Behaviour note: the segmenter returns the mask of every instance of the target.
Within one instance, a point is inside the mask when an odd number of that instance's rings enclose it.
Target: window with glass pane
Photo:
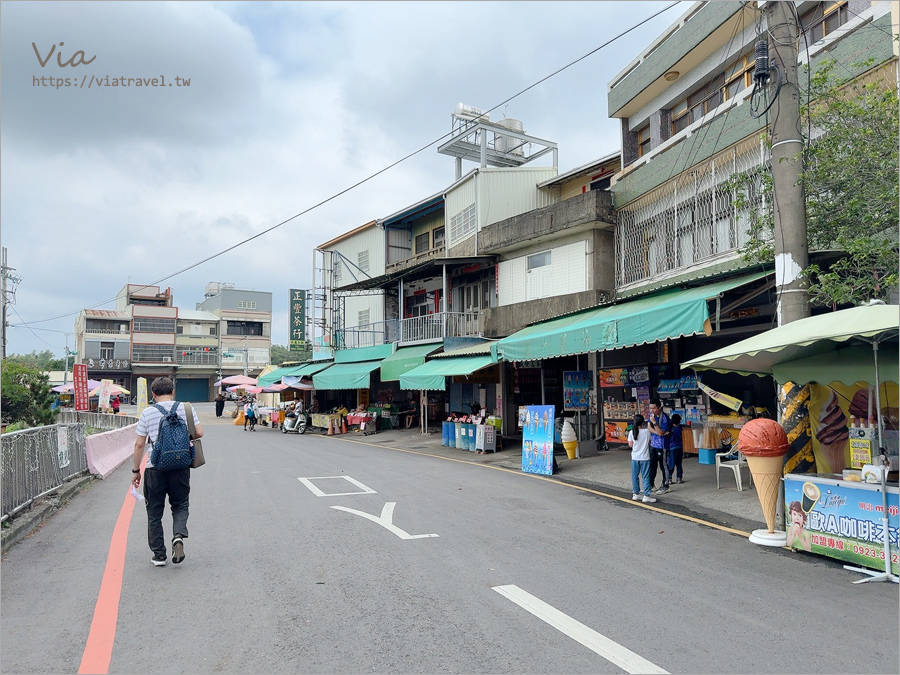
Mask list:
[[[551,251],[547,251],[527,257],[527,269],[530,270],[550,265],[551,263]]]
[[[433,248],[439,248],[444,246],[445,238],[445,227],[441,227],[433,230]]]
[[[638,131],[638,152],[639,156],[642,156],[651,150],[650,143],[651,137],[649,124]]]
[[[430,233],[426,232],[416,236],[415,239],[415,251],[417,254],[429,250]]]

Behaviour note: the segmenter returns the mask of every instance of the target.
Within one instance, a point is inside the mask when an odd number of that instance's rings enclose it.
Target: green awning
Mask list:
[[[372,361],[344,363],[337,363],[328,368],[313,375],[313,383],[316,390],[333,390],[366,389],[370,387],[371,379],[370,374],[381,366],[382,360]]]
[[[310,377],[332,365],[333,361],[322,361],[318,362],[312,362],[292,367],[289,372],[283,373],[281,377],[295,377],[299,378],[305,376]]]
[[[382,360],[393,354],[395,349],[395,343],[390,343],[370,346],[335,350],[334,355],[334,362],[339,363],[360,362],[376,360]]]
[[[272,384],[278,383],[281,381],[282,377],[288,374],[293,370],[297,368],[297,366],[290,366],[284,367],[277,368],[269,373],[259,376],[257,380],[257,386],[268,386]]]
[[[481,369],[497,363],[496,359],[489,355],[434,359],[401,375],[400,380],[400,388],[404,390],[433,390],[444,391],[446,387],[446,376],[467,376]]]
[[[874,382],[874,353],[871,341],[887,341],[878,350],[881,381],[885,381],[897,375],[897,336],[900,329],[900,314],[896,305],[873,305],[836,311],[797,320],[751,337],[682,364],[682,368],[704,369],[745,374],[773,375],[778,383],[790,380],[801,384],[810,381],[825,383],[845,380]],[[844,369],[856,370],[860,377],[855,377]],[[868,362],[865,358],[866,347],[872,353]],[[829,373],[829,361],[835,368]]]
[[[432,343],[401,348],[381,362],[381,382],[398,381],[401,375],[425,363],[425,357],[441,348],[442,343]]]
[[[537,360],[614,349],[709,332],[712,326],[707,301],[733,289],[766,277],[766,271],[690,289],[668,291],[614,305],[608,305],[530,326],[498,342],[499,357],[507,361]]]

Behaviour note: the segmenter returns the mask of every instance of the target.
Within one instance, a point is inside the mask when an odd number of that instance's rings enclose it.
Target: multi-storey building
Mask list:
[[[272,292],[240,289],[229,283],[209,282],[205,288],[203,301],[196,304],[196,310],[213,315],[218,321],[217,331],[219,356],[219,369],[223,378],[229,375],[242,374],[254,377],[269,363],[271,343]],[[205,322],[199,321],[201,331]]]

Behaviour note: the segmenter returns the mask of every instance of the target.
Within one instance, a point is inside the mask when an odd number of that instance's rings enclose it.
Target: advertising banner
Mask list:
[[[289,350],[296,352],[304,351],[307,347],[306,334],[306,313],[307,291],[300,289],[291,289],[289,301]]]
[[[592,380],[590,371],[564,371],[563,375],[564,381],[564,411],[587,411],[589,408]]]
[[[555,419],[554,406],[526,406],[523,433],[522,472],[546,475],[552,475],[553,467],[553,438]]]
[[[110,401],[113,382],[109,379],[102,379],[99,394],[98,409],[102,411],[110,408]]]
[[[75,364],[73,367],[73,377],[74,409],[77,411],[89,411],[88,383],[87,368],[87,364]]]
[[[148,392],[147,379],[142,377],[137,379],[137,412],[138,417],[144,409],[148,407]]]
[[[884,568],[883,526],[881,521],[883,512],[882,495],[879,490],[852,487],[832,481],[803,481],[787,475],[785,479],[785,524],[788,547],[828,556],[853,564],[880,570]],[[888,492],[887,499],[892,573],[898,574],[898,516],[900,505],[897,492]]]
[[[608,442],[612,442],[623,443],[627,441],[627,429],[630,423],[623,421],[604,421],[605,433],[605,437]]]

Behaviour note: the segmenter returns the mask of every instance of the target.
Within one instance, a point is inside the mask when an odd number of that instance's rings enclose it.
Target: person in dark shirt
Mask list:
[[[683,469],[682,465],[683,457],[683,448],[681,418],[679,414],[676,413],[671,416],[671,425],[669,437],[669,441],[668,464],[670,477],[674,483],[679,484],[683,483]]]

